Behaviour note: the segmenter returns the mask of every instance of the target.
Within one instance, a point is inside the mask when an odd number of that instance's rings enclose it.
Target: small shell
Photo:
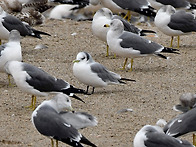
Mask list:
[[[133,110],[129,108],[127,109],[122,109],[117,112],[118,113],[131,112],[133,112]]]
[[[41,44],[37,45],[36,45],[34,49],[44,49],[49,48],[45,45]]]

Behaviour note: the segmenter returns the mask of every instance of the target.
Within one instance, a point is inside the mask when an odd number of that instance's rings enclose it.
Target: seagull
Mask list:
[[[128,79],[124,78],[121,78],[121,76],[109,70],[101,64],[93,60],[91,55],[89,53],[85,52],[79,52],[77,55],[76,60],[74,60],[73,71],[74,76],[81,82],[86,85],[87,85],[87,88],[86,93],[88,94],[89,85],[93,87],[92,93],[91,94],[95,93],[94,92],[95,87],[104,87],[110,84],[127,84],[122,80],[129,81],[134,81],[135,83],[135,80]]]
[[[7,43],[0,45],[0,72],[6,72],[4,68],[5,64],[9,61],[15,60],[16,61],[22,61],[22,55],[20,41],[20,33],[16,30],[12,30],[9,35],[9,39]],[[8,74],[9,85],[11,84],[10,81],[10,77]]]
[[[180,111],[184,113],[188,111],[193,108],[193,107],[196,103],[196,94],[190,93],[184,93],[186,94],[182,94],[179,99],[180,100],[180,104],[174,106],[173,109],[177,111]]]
[[[134,147],[196,147],[192,145],[192,144],[185,140],[181,140],[170,136],[164,133],[158,126],[146,125],[145,126],[140,129],[140,130],[136,135],[133,143]]]
[[[72,110],[70,98],[66,95],[61,93],[59,93],[52,99],[43,101],[33,112],[31,118],[33,124],[39,133],[50,138],[51,138],[51,142],[53,147],[54,145],[53,139],[57,140],[56,145],[58,147],[58,141],[62,141],[62,142],[74,147],[83,147],[81,143],[83,143],[89,145],[93,147],[96,147],[96,145],[92,143],[86,138],[81,134],[78,131],[67,119],[69,119],[69,117],[73,117],[71,115],[66,119],[62,117],[62,115],[60,112],[64,109]]]
[[[179,49],[179,41],[180,37],[179,36],[182,35],[191,34],[191,32],[196,32],[196,22],[195,15],[189,12],[184,11],[186,10],[182,10],[176,11],[176,10],[173,6],[169,5],[166,5],[159,9],[155,18],[154,21],[155,24],[160,31],[169,36],[171,36],[171,42],[170,47],[172,47],[173,40],[174,36],[178,36],[178,47]]]
[[[100,0],[100,1],[104,8],[105,7],[109,8],[114,13],[124,12],[128,14],[125,17],[125,18],[128,17],[128,21],[130,21],[130,11],[133,11],[143,15],[155,17],[156,13],[154,8],[151,7],[149,2],[146,0]]]
[[[50,37],[50,34],[40,31],[37,30],[33,28],[29,25],[26,23],[24,23],[17,18],[9,14],[7,14],[0,6],[0,39],[3,40],[7,40],[9,37],[9,32],[14,29],[19,31],[21,36],[30,36],[41,39],[41,34],[45,35],[49,35]]]
[[[85,102],[75,95],[73,94],[76,93],[85,93],[85,91],[84,90],[75,88],[67,82],[61,79],[58,79],[50,75],[46,72],[39,68],[30,64],[24,63],[25,62],[14,61],[10,61],[5,64],[5,69],[7,73],[12,75],[16,84],[22,91],[32,95],[32,100],[30,108],[31,107],[34,111],[36,102],[36,96],[48,96],[49,93],[63,92],[64,93],[83,102]]]
[[[136,34],[130,32],[124,31],[123,23],[119,20],[118,19],[114,19],[110,24],[106,24],[105,27],[109,27],[109,30],[107,34],[107,43],[112,51],[118,55],[126,58],[124,64],[123,69],[125,69],[126,61],[127,63],[128,58],[132,58],[131,63],[131,69],[130,69],[132,72],[133,58],[139,57],[142,57],[150,55],[155,55],[161,57],[165,59],[169,59],[160,53],[162,52],[173,53],[177,53],[178,50],[176,49],[167,48],[159,44],[146,39]]]
[[[102,8],[98,10],[93,17],[92,26],[92,30],[93,34],[97,37],[102,41],[107,43],[107,39],[106,36],[109,29],[109,28],[104,27],[105,24],[110,24],[113,19],[118,19],[122,21],[124,26],[124,30],[127,31],[132,32],[141,36],[149,36],[146,33],[156,34],[156,32],[151,30],[143,30],[139,28],[138,28],[121,17],[117,15],[113,15],[112,11],[110,9],[106,8]],[[106,56],[108,56],[109,55],[108,46],[107,44],[107,52]]]
[[[164,132],[169,135],[174,137],[178,137],[186,134],[191,132],[195,132],[196,130],[196,124],[195,126],[196,120],[196,114],[195,116],[196,110],[196,105],[194,105],[193,108],[188,111],[177,116],[168,122],[166,126],[164,128]],[[193,133],[193,144],[196,145],[195,139],[195,135]]]

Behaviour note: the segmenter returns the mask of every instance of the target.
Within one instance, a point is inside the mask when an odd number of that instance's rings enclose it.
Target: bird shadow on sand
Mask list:
[[[115,70],[114,72],[121,71],[122,72],[126,72],[127,74],[127,72],[135,74],[133,73],[141,73],[139,72],[143,73],[156,72],[161,72],[162,73],[170,71],[170,68],[166,66],[157,66],[151,67],[147,66],[140,68],[142,67],[138,67],[137,66],[133,67],[132,71],[129,70],[131,69],[127,69],[123,70],[120,68]],[[122,73],[121,74],[122,76]]]
[[[130,72],[144,72],[142,73],[146,72],[144,73],[151,72],[161,72],[161,73],[169,71],[169,68],[165,66],[166,67],[161,66],[147,67],[147,66],[143,68],[139,68],[135,67],[134,66],[133,71]],[[129,72],[129,70],[125,70],[128,72]]]
[[[123,87],[128,85],[122,85],[122,88],[117,87],[119,88],[116,87],[115,89],[115,85],[108,85],[111,87],[109,89],[105,88],[103,89],[99,88],[95,89],[95,91],[92,95],[108,94],[113,94],[121,92],[127,92],[125,93],[129,92],[132,93],[134,92],[130,89],[127,89]]]

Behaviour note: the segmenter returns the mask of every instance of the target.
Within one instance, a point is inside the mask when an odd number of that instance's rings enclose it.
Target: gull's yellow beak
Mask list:
[[[73,107],[71,106],[69,107],[64,108],[64,111],[74,111]]]
[[[77,63],[81,61],[79,60],[74,60],[73,63]]]
[[[105,24],[104,27],[110,27],[110,25],[109,24]]]

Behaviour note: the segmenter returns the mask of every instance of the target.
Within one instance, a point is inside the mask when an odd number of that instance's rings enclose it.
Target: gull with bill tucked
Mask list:
[[[171,36],[171,42],[170,46],[171,48],[173,44],[173,40],[174,36],[178,36],[178,49],[180,45],[180,36],[183,35],[191,34],[192,32],[196,32],[196,20],[195,15],[189,12],[184,11],[186,10],[182,10],[176,11],[176,10],[173,6],[169,5],[167,5],[160,8],[155,17],[154,23],[161,32],[169,36]]]
[[[125,82],[123,82],[123,80],[128,81],[136,81],[134,80],[133,80],[125,78],[121,78],[121,76],[109,70],[101,64],[97,62],[95,62],[89,53],[85,52],[81,52],[77,54],[76,60],[74,60],[73,71],[74,76],[81,82],[86,85],[87,85],[87,89],[86,93],[88,93],[89,86],[92,86],[93,88],[91,95],[92,93],[93,95],[95,87],[104,87],[110,84],[125,84]]]
[[[24,63],[25,62],[14,61],[10,61],[5,64],[5,69],[7,73],[12,75],[16,84],[22,91],[32,95],[31,107],[34,109],[35,109],[36,100],[36,96],[48,96],[49,93],[64,93],[83,102],[85,102],[75,95],[73,94],[76,93],[85,93],[85,91],[84,90],[75,88],[67,82],[61,79],[58,79],[50,75],[46,72],[39,68],[30,64]]]
[[[159,126],[146,125],[145,126],[141,128],[135,136],[133,144],[134,147],[196,147],[187,141],[175,138],[168,135],[163,132],[162,128],[158,127]]]
[[[82,122],[75,119],[74,123],[68,119],[74,120],[75,116],[71,115],[70,115],[65,118],[61,113],[64,109],[71,110],[72,110],[70,98],[65,94],[60,93],[50,100],[46,100],[41,103],[34,111],[32,114],[31,119],[34,126],[40,134],[41,134],[50,138],[51,139],[52,147],[54,147],[54,143],[53,139],[57,140],[56,141],[56,147],[58,147],[58,141],[60,141],[74,147],[84,147],[81,143],[94,147],[96,147],[96,145],[92,143],[80,133],[78,132],[78,128],[75,128],[76,124],[80,127],[79,128],[84,126],[86,127],[90,126]]]
[[[188,111],[193,108],[193,107],[196,103],[196,94],[194,93],[185,93],[181,95],[179,99],[180,102],[181,103],[176,105],[172,108],[176,111],[179,111],[184,113]]]
[[[130,32],[124,31],[124,27],[122,22],[120,20],[116,19],[114,19],[110,24],[106,24],[105,27],[109,27],[109,30],[107,34],[107,43],[112,51],[118,55],[126,58],[123,67],[124,70],[127,62],[128,58],[132,58],[131,63],[131,69],[130,69],[132,72],[133,58],[142,57],[144,57],[150,55],[155,55],[161,57],[165,59],[169,59],[167,57],[161,54],[161,52],[174,53],[179,53],[175,51],[179,51],[177,49],[167,48],[159,44],[141,37],[141,36],[135,34]]]

